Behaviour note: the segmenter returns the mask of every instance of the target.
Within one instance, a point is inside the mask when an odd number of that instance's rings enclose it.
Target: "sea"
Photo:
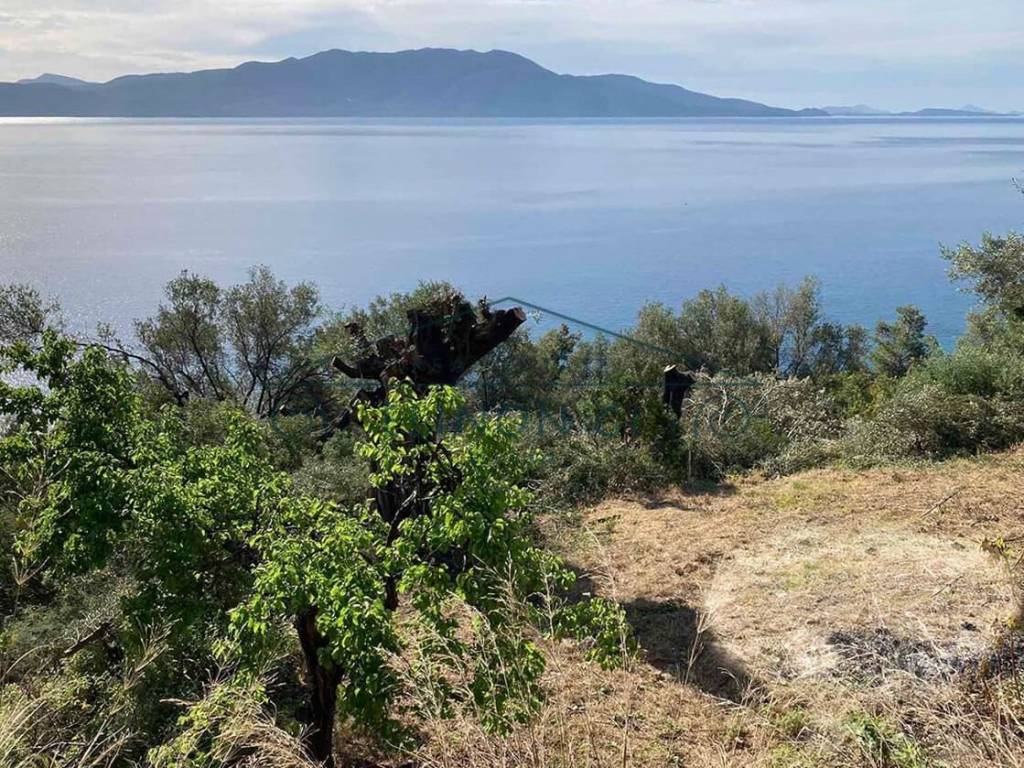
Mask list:
[[[606,120],[436,119],[0,119],[0,282],[28,282],[61,301],[72,327],[84,333],[104,322],[127,333],[133,321],[156,310],[165,282],[187,269],[228,284],[244,280],[249,267],[266,264],[285,281],[315,281],[331,312],[365,303],[376,295],[409,290],[425,280],[449,280],[474,297],[528,305],[538,326],[558,322],[622,332],[645,303],[658,301],[675,308],[702,289],[723,285],[746,297],[813,274],[821,281],[824,312],[832,321],[872,326],[906,303],[920,306],[943,345],[954,344],[974,299],[949,281],[940,249],[1024,226],[1024,199],[1013,178],[1024,177],[1024,119],[992,118],[826,118]]]

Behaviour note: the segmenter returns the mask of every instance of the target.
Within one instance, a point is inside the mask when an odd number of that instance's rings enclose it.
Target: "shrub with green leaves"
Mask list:
[[[433,632],[438,659],[465,658],[472,646],[459,635],[459,623],[445,608],[455,598],[473,607],[502,642],[501,654],[515,659],[518,676],[495,678],[484,659],[476,666],[481,678],[468,689],[492,702],[537,697],[542,661],[534,644],[520,634],[500,631],[509,620],[505,597],[508,590],[523,598],[553,583],[565,590],[574,576],[555,558],[536,546],[530,527],[530,495],[521,485],[530,456],[522,456],[514,421],[488,416],[472,420],[456,433],[440,428],[454,418],[462,400],[456,390],[439,386],[420,396],[409,386],[394,386],[384,407],[363,407],[358,416],[366,436],[356,450],[369,463],[375,500],[349,509],[313,498],[283,499],[263,532],[253,539],[259,558],[253,593],[233,614],[234,640],[224,651],[241,664],[259,664],[277,642],[276,629],[287,619],[297,628],[306,663],[313,714],[312,755],[329,762],[335,713],[376,728],[390,730],[391,705],[399,691],[391,660],[402,648],[395,608],[402,599]],[[592,617],[591,626],[622,613],[608,610]],[[516,713],[519,707],[500,705],[493,711]]]
[[[979,451],[1004,449],[1024,440],[1024,359],[1010,355],[998,355],[966,345],[950,355],[934,355],[893,385],[890,393],[882,397],[870,416],[854,419],[840,442],[840,453],[855,466],[910,458],[936,458]]]
[[[874,766],[881,768],[927,768],[933,765],[922,745],[911,735],[906,733],[882,717],[863,713],[854,713],[847,718],[847,727],[864,757]]]
[[[987,398],[1000,397],[1019,399],[1024,396],[1024,357],[1002,353],[969,345],[962,345],[952,354],[934,356],[914,372],[914,381],[934,384],[947,394],[962,396],[974,396]]]
[[[32,384],[0,386],[0,410],[12,415],[15,422],[0,442],[0,464],[19,499],[20,527],[16,549],[26,571],[37,570],[45,582],[112,566],[134,579],[135,590],[125,601],[135,624],[148,627],[159,621],[175,625],[175,632],[204,631],[210,619],[238,602],[246,590],[251,560],[247,541],[259,528],[263,514],[290,487],[286,476],[273,470],[265,429],[237,410],[226,416],[222,441],[193,445],[187,437],[187,423],[171,408],[154,419],[143,418],[128,370],[95,347],[76,355],[74,343],[50,334],[35,353],[21,344],[4,352],[9,366],[37,378]]]
[[[674,470],[660,461],[650,446],[642,442],[631,442],[617,437],[575,431],[545,448],[543,463],[538,467],[540,500],[558,507],[567,508],[599,501],[609,494],[649,494],[663,488],[674,480],[681,479],[678,467]]]
[[[730,472],[765,466],[771,471],[780,471],[790,463],[803,468],[813,465],[812,456],[827,457],[829,442],[841,434],[842,426],[837,405],[825,387],[809,379],[778,379],[764,373],[741,378],[718,376],[700,382],[684,412],[684,417],[690,424],[690,473],[699,478],[719,479]],[[776,460],[791,450],[795,453],[780,465]]]
[[[173,710],[166,700],[194,694],[213,663],[212,644],[227,628],[227,612],[249,592],[254,561],[250,538],[260,529],[265,513],[283,498],[290,486],[287,476],[273,469],[265,428],[235,409],[224,417],[222,438],[195,444],[181,412],[169,408],[154,418],[144,417],[130,371],[95,346],[79,351],[72,341],[47,332],[38,350],[21,343],[0,349],[4,370],[18,375],[0,384],[0,409],[11,421],[0,438],[0,469],[5,497],[16,500],[7,518],[20,578],[8,587],[21,599],[16,627],[25,627],[36,608],[72,599],[76,582],[86,585],[77,602],[98,604],[93,626],[82,624],[74,631],[89,642],[78,643],[50,632],[46,642],[64,642],[54,651],[70,658],[105,647],[98,661],[146,674],[146,684],[127,686],[126,701],[112,702],[123,719],[145,720],[150,733],[158,734]],[[112,607],[92,593],[106,584],[115,589]]]
[[[965,243],[954,249],[944,247],[942,256],[951,262],[950,272],[952,279],[968,282],[975,293],[987,304],[1010,316],[1024,320],[1024,234],[1011,232],[1004,236],[996,236],[986,233],[978,247]]]
[[[0,439],[0,463],[6,494],[17,498],[18,555],[24,562],[51,562],[54,572],[77,572],[100,564],[109,556],[126,521],[127,476],[137,439],[138,409],[129,374],[100,351],[92,348],[77,358],[74,342],[47,332],[39,351],[22,342],[0,349],[0,372],[14,375],[13,381],[0,381],[0,410],[11,422]],[[35,380],[27,384],[17,383],[19,379]]]

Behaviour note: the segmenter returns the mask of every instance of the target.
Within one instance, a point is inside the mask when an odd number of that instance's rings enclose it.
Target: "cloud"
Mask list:
[[[248,58],[276,59],[334,47],[369,50],[388,50],[426,46],[505,48],[521,52],[554,69],[584,73],[621,71],[719,93],[804,104],[835,82],[830,101],[869,100],[880,90],[885,99],[916,99],[922,81],[951,100],[961,92],[953,84],[945,91],[935,86],[970,71],[977,91],[1011,106],[1024,100],[1016,85],[1023,74],[1019,51],[1024,50],[1024,25],[1019,23],[1019,0],[986,0],[984,7],[946,0],[550,0],[141,0],[5,0],[0,22],[0,80],[53,71],[102,80],[124,73],[234,65]]]

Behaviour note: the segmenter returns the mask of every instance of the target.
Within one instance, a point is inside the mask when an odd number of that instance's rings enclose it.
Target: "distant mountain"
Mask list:
[[[35,78],[18,80],[16,84],[49,84],[62,86],[73,89],[87,88],[91,88],[99,85],[99,83],[90,82],[76,78],[57,74],[46,73]]]
[[[291,58],[275,63],[249,62],[234,68],[181,73],[123,76],[99,85],[51,74],[25,82],[0,84],[0,115],[35,116],[219,117],[375,116],[380,117],[567,117],[790,116],[825,115],[821,110],[788,110],[739,99],[720,98],[671,85],[657,84],[626,75],[573,76],[556,74],[517,54],[501,51],[480,52],[439,49],[424,49],[389,53],[371,53],[330,50],[302,59]]]
[[[863,104],[854,106],[825,106],[820,109],[830,116],[888,116],[911,117],[975,117],[998,116],[1016,116],[1020,114],[1016,112],[1002,113],[987,110],[970,105],[965,106],[958,109],[934,108],[928,108],[915,111],[906,111],[896,112],[876,109]]]
[[[890,115],[893,113],[883,110],[881,110],[862,104],[851,106],[827,106],[820,108],[827,114],[833,116],[879,116]]]
[[[970,117],[993,116],[998,116],[999,113],[961,109],[937,108],[928,108],[910,112],[898,113],[907,116],[938,117]]]

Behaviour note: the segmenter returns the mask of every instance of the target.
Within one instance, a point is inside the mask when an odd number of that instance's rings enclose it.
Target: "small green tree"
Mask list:
[[[44,299],[35,288],[22,284],[0,284],[0,344],[9,344],[19,341],[37,340],[47,328],[60,325],[60,308],[57,302]]]
[[[967,282],[982,301],[1019,321],[1024,321],[1024,235],[1012,232],[1002,238],[986,233],[978,247],[965,243],[954,249],[944,247],[942,256],[950,262],[950,274],[953,279]]]
[[[358,450],[371,469],[371,500],[353,508],[294,494],[290,478],[275,470],[265,426],[237,408],[212,431],[189,423],[187,410],[169,404],[156,415],[142,405],[135,375],[119,356],[45,331],[36,348],[23,341],[0,349],[0,381],[0,488],[5,498],[5,530],[32,579],[53,586],[77,574],[115,570],[126,583],[120,613],[102,635],[129,657],[156,630],[183,674],[170,675],[148,693],[155,702],[197,694],[218,646],[246,669],[257,669],[280,637],[280,620],[288,619],[298,634],[309,690],[310,751],[329,763],[336,714],[385,727],[396,691],[390,656],[402,648],[396,609],[401,599],[437,640],[438,658],[472,657],[474,644],[456,632],[456,621],[445,608],[453,599],[471,604],[513,666],[497,676],[480,657],[467,664],[481,675],[468,694],[488,703],[495,728],[529,716],[536,706],[543,659],[506,609],[509,593],[520,599],[567,588],[574,578],[559,560],[536,546],[530,529],[529,496],[522,483],[530,457],[520,455],[515,425],[505,418],[474,419],[461,430],[443,431],[462,404],[455,390],[447,387],[415,389],[392,381],[383,407],[361,406],[357,416],[366,436]],[[591,639],[590,656],[606,664],[617,659],[626,624],[617,605],[595,601],[545,611],[547,630],[565,636]],[[558,369],[570,353],[569,344],[553,343],[549,360]],[[522,609],[541,625],[540,611],[527,601]]]
[[[713,291],[703,290],[694,298],[683,303],[678,319],[689,366],[695,368],[703,366],[712,372],[726,372],[737,375],[773,370],[775,363],[770,330],[765,322],[759,317],[750,303],[741,297],[729,293],[724,285]]]
[[[960,345],[998,351],[1011,356],[1020,355],[1024,349],[1024,235],[1012,232],[1002,238],[986,234],[978,246],[965,243],[954,249],[943,248],[943,256],[951,263],[950,274],[953,279],[961,281],[981,299],[981,306],[968,315],[968,331],[960,341]]]
[[[924,359],[939,347],[934,338],[926,334],[927,322],[924,315],[917,307],[907,305],[896,308],[897,318],[895,322],[878,321],[875,333],[875,345],[871,353],[871,358],[877,372],[887,376],[898,378],[906,375],[914,364]]]
[[[529,410],[543,414],[557,412],[565,393],[562,389],[565,383],[563,379],[577,346],[581,341],[581,334],[571,332],[565,324],[548,332],[534,342],[524,327],[520,329],[478,362],[465,379],[473,396],[472,404],[480,410]]]
[[[24,602],[42,602],[71,584],[77,576],[116,572],[123,591],[113,613],[84,635],[104,641],[132,665],[144,655],[148,637],[161,637],[162,663],[177,669],[147,691],[137,690],[149,700],[141,709],[166,722],[173,707],[160,700],[194,695],[214,662],[213,643],[227,631],[228,612],[249,594],[256,553],[249,542],[289,489],[288,478],[272,469],[264,428],[237,410],[230,417],[222,440],[200,445],[188,440],[181,413],[171,408],[154,420],[144,417],[131,370],[96,346],[80,351],[77,344],[48,330],[36,351],[23,342],[0,349],[2,371],[16,375],[0,382],[0,413],[7,422],[0,431],[0,494],[4,509],[5,548],[15,556],[21,579],[6,586],[21,593]],[[119,717],[130,717],[131,708],[121,708]]]
[[[149,625],[158,620],[173,623],[207,620],[212,608],[225,612],[245,595],[245,574],[255,561],[246,540],[259,529],[266,505],[273,506],[288,488],[287,477],[274,471],[266,446],[266,432],[238,411],[229,420],[223,442],[194,446],[184,439],[185,426],[175,411],[167,411],[154,421],[143,418],[130,371],[95,346],[77,355],[77,344],[48,332],[39,352],[21,344],[0,350],[5,369],[36,377],[30,384],[0,383],[0,410],[11,422],[0,440],[0,469],[10,495],[17,497],[20,520],[17,546],[26,571],[40,566],[42,577],[54,579],[115,563],[133,577],[138,589],[131,600],[134,616]]]
[[[510,588],[524,598],[550,583],[565,588],[573,578],[557,559],[535,546],[530,530],[529,495],[521,484],[526,463],[518,453],[515,426],[509,419],[475,418],[462,431],[445,433],[440,427],[454,416],[462,401],[455,389],[439,386],[418,397],[411,386],[394,386],[384,407],[362,407],[358,418],[367,436],[358,451],[371,465],[376,502],[350,510],[306,498],[283,502],[265,532],[255,539],[260,556],[252,598],[235,611],[233,652],[253,664],[260,661],[262,649],[275,647],[275,628],[285,619],[297,629],[305,661],[311,708],[310,750],[315,757],[330,765],[336,713],[379,727],[386,725],[390,704],[397,692],[388,657],[401,647],[394,610],[403,595],[418,618],[442,641],[438,658],[457,656],[468,651],[445,607],[453,596],[474,606],[487,621],[499,627],[507,618],[501,597]],[[519,660],[517,676],[500,681],[508,690],[495,692],[492,678],[472,687],[512,713],[523,714],[510,692],[534,692],[544,664],[537,649],[519,635],[502,633],[511,645],[503,651]],[[608,637],[608,616],[622,624],[621,610],[588,613],[602,620]],[[557,625],[566,634],[579,634],[580,621],[567,619]],[[602,654],[609,643],[594,646]],[[581,608],[567,614],[579,618]]]
[[[127,472],[131,469],[139,424],[137,402],[128,371],[110,361],[105,353],[93,347],[76,358],[77,344],[50,331],[43,334],[41,348],[36,351],[23,341],[0,349],[0,372],[14,375],[9,381],[0,381],[0,412],[9,422],[0,439],[0,459],[5,495],[16,500],[17,520],[14,525],[20,558],[30,564],[49,563],[49,571],[78,572],[103,564],[116,548],[118,537],[127,520]]]
[[[811,364],[812,353],[817,340],[816,332],[821,319],[820,280],[809,275],[795,289],[781,284],[773,292],[760,294],[752,300],[755,314],[766,329],[766,343],[769,348],[774,368],[778,374],[791,376],[806,373]]]
[[[206,398],[234,403],[260,418],[307,406],[307,400],[321,390],[322,365],[313,350],[322,308],[316,287],[306,282],[290,287],[275,278],[266,266],[251,269],[247,282],[224,289],[211,280],[185,271],[165,287],[166,302],[160,305],[154,316],[135,323],[138,348],[126,346],[115,339],[108,339],[111,346],[139,365],[165,397],[182,404],[190,398]]]

